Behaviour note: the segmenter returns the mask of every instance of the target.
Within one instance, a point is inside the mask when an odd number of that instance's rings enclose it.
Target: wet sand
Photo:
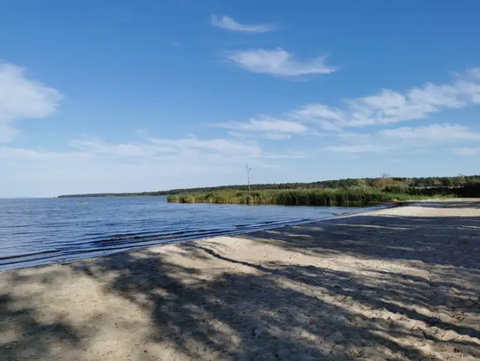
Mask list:
[[[456,201],[424,202],[328,221],[264,231],[233,237],[222,237],[46,267],[0,272],[0,360],[329,360],[480,360],[480,201]]]

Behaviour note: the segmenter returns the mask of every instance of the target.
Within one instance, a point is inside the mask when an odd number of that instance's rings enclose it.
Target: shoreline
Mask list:
[[[0,268],[0,272],[28,268],[44,267],[56,264],[67,264],[71,262],[111,256],[118,253],[139,251],[156,247],[200,241],[221,236],[239,236],[255,232],[286,227],[326,221],[342,218],[386,208],[401,206],[402,204],[390,202],[391,203],[380,204],[369,206],[341,207],[337,208],[349,208],[359,210],[359,212],[350,213],[348,212],[336,213],[332,216],[321,218],[296,221],[286,221],[282,224],[278,223],[267,226],[262,226],[249,230],[241,229],[228,231],[226,230],[222,233],[215,235],[198,236],[194,235],[183,238],[173,238],[162,243],[146,245],[128,250],[121,249],[117,250],[113,250],[103,256],[81,257],[63,261],[52,261],[51,263],[26,265],[23,264],[29,261],[19,261],[9,265],[11,267]],[[25,254],[9,257],[12,259],[17,259],[25,256],[29,256],[32,254]],[[291,207],[285,206],[279,205],[282,207]],[[250,206],[248,205],[240,205],[243,206]],[[6,260],[7,258],[2,259]]]
[[[221,360],[366,360],[479,359],[480,353],[480,201],[456,199],[420,202],[337,218],[232,236],[224,236],[156,247],[68,263],[0,272],[0,360],[43,360]]]

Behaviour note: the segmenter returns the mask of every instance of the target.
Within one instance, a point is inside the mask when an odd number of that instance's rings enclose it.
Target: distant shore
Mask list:
[[[238,236],[214,238],[44,267],[0,272],[0,360],[58,360],[63,359],[92,360],[319,360],[422,360],[426,359],[475,360],[480,359],[480,232],[480,200],[429,201],[370,212],[345,218],[267,230]]]
[[[408,188],[420,190],[431,189],[429,192],[433,192],[447,194],[453,189],[459,189],[468,185],[475,184],[480,184],[480,175],[474,175],[466,176],[462,175],[453,177],[418,177],[414,178],[396,177],[390,177],[386,174],[379,178],[354,178],[309,182],[254,184],[249,185],[243,184],[206,187],[180,188],[161,191],[131,192],[116,193],[112,192],[61,195],[56,198],[110,197],[151,196],[162,196],[192,194],[198,194],[215,192],[236,191],[252,191],[297,190],[301,189],[306,190],[331,189],[366,188],[389,189],[392,194],[392,190],[396,190]],[[476,190],[477,196],[480,196],[480,190]],[[462,195],[465,196],[474,196],[472,195]]]

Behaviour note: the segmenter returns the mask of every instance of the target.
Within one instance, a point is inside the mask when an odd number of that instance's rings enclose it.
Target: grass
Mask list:
[[[265,204],[311,206],[333,206],[356,205],[366,205],[409,200],[430,198],[426,195],[387,192],[376,188],[357,187],[342,189],[305,189],[283,190],[242,191],[228,190],[205,193],[172,195],[168,197],[168,201],[174,203],[203,203],[226,204]]]

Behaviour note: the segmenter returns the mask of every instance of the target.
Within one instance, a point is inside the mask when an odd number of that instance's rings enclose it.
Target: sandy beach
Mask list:
[[[263,231],[232,237],[221,237],[45,267],[0,272],[0,360],[163,360],[480,360],[480,200],[456,200],[418,203],[334,220]]]

